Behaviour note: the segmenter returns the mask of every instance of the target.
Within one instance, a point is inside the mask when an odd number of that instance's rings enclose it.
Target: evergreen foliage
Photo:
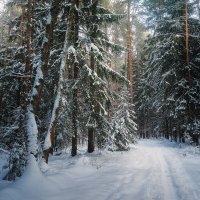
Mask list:
[[[136,119],[134,109],[134,105],[131,103],[129,103],[130,96],[126,90],[125,86],[122,93],[121,91],[121,97],[122,99],[118,106],[115,108],[113,117],[111,123],[111,128],[109,136],[108,145],[109,150],[116,151],[126,151],[130,149],[130,144],[132,144],[136,142],[136,138],[135,137],[137,129],[137,126],[135,122]]]
[[[156,26],[154,33],[147,41],[148,48],[146,50],[147,57],[145,67],[143,86],[145,90],[140,96],[140,102],[137,107],[141,111],[139,115],[148,115],[143,118],[150,118],[144,123],[147,125],[145,132],[150,132],[153,134],[156,130],[165,135],[166,139],[170,137],[180,142],[191,136],[194,142],[198,143],[199,128],[198,124],[199,118],[198,109],[199,111],[199,93],[198,88],[199,76],[197,72],[199,69],[198,57],[199,45],[194,45],[199,43],[199,21],[191,17],[189,19],[189,67],[187,63],[186,50],[186,34],[185,1],[168,1],[160,6],[159,12],[163,15],[155,14],[158,11],[152,7],[147,9],[152,12],[152,16],[157,19]],[[192,5],[189,4],[190,15],[192,12]],[[191,81],[189,77],[189,70],[191,74]],[[155,122],[159,116],[159,123]]]
[[[34,154],[36,160],[42,159],[42,153],[48,163],[48,157],[54,150],[69,147],[73,144],[86,143],[91,127],[93,132],[93,147],[105,148],[110,137],[110,134],[116,134],[113,127],[118,125],[112,122],[111,118],[117,117],[117,112],[112,107],[118,102],[121,113],[121,117],[117,122],[121,124],[124,113],[125,119],[120,137],[115,137],[115,145],[122,143],[124,146],[112,150],[128,150],[129,143],[133,142],[133,134],[135,134],[135,125],[130,105],[122,102],[128,100],[118,96],[118,92],[111,87],[115,84],[121,85],[125,88],[130,82],[122,75],[110,67],[111,59],[114,53],[119,53],[125,49],[122,45],[111,42],[107,30],[113,23],[119,24],[120,19],[125,19],[125,14],[115,14],[108,9],[108,2],[101,3],[100,1],[85,1],[74,3],[74,1],[61,1],[57,0],[47,1],[34,1],[32,16],[29,11],[32,1],[26,0],[20,0],[18,1],[10,1],[7,5],[7,9],[16,9],[15,17],[11,17],[7,24],[9,28],[9,34],[8,38],[3,38],[1,46],[0,57],[0,107],[0,144],[2,148],[6,149],[10,152],[9,167],[9,172],[5,178],[11,180],[21,176],[29,158],[30,154]],[[27,72],[27,63],[29,63],[30,71]],[[77,137],[73,137],[76,131]],[[120,131],[119,127],[116,131]]]

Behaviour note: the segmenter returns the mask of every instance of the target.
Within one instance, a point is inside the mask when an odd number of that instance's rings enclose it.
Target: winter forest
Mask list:
[[[200,200],[200,0],[0,0],[0,200],[139,200]]]

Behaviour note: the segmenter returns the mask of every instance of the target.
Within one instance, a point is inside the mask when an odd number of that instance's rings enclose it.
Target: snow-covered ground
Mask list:
[[[180,147],[174,143],[164,140],[140,140],[139,143],[128,152],[97,152],[93,154],[85,154],[83,153],[73,159],[68,155],[64,154],[51,157],[48,166],[42,166],[43,173],[37,168],[37,164],[32,161],[32,167],[27,169],[23,176],[12,184],[4,181],[0,181],[0,200],[200,200],[200,158],[198,150],[195,150],[190,147]]]

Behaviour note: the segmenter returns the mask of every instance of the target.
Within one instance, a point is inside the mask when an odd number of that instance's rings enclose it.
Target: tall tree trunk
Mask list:
[[[74,89],[73,94],[73,111],[72,118],[73,130],[72,143],[71,156],[76,156],[77,154],[77,141],[78,137],[77,128],[77,105],[78,107],[77,100],[77,89]]]
[[[20,45],[22,48],[24,41],[24,21],[25,11],[24,0],[22,0],[22,5],[21,9],[22,9],[21,19],[20,26]]]
[[[24,0],[22,0],[21,10],[22,10],[21,16],[20,27],[20,34],[19,43],[20,47],[23,47],[24,43],[24,23],[25,13],[25,9]],[[18,79],[18,88],[16,100],[18,106],[22,105],[21,104],[21,102],[23,106],[24,104],[24,102],[22,102],[21,101],[22,98],[24,100],[22,96],[23,95],[23,91],[20,90],[22,89],[21,86],[23,81],[24,83],[26,82],[21,80],[23,79],[19,78]],[[23,121],[23,120],[21,115],[20,123],[24,122]],[[25,107],[24,109],[26,110]],[[20,93],[22,92],[22,94]]]
[[[186,62],[188,69],[188,74],[189,90],[190,90],[192,86],[192,82],[191,67],[189,61],[190,57],[189,59],[189,31],[188,16],[188,0],[185,0],[185,10],[186,22],[185,21],[186,28]],[[192,115],[191,107],[191,103],[189,99],[188,100],[187,107],[188,107],[187,109],[188,113],[187,114],[189,119],[188,123],[190,121],[193,116]]]
[[[73,128],[72,145],[71,155],[74,156],[78,155],[77,154],[77,138],[78,140],[77,120],[78,104],[78,89],[76,88],[74,88],[73,95],[73,107],[72,118]],[[74,66],[74,80],[76,81],[78,77],[78,68],[76,63]]]
[[[25,76],[23,80],[22,97],[22,104],[23,114],[27,113],[29,97],[30,89],[30,78],[32,70],[32,49],[31,45],[32,41],[31,37],[32,33],[32,27],[33,9],[33,0],[29,0],[28,3],[28,10],[27,25],[26,42],[27,50],[26,48],[25,66]],[[20,45],[22,48],[24,41],[24,23],[25,7],[26,6],[22,5],[22,11],[21,22],[20,40]],[[23,2],[24,4],[24,1]]]
[[[95,131],[93,126],[89,126],[91,127],[88,127],[88,153],[92,153],[93,152],[95,148],[94,135],[94,131]],[[90,67],[92,71],[95,71],[95,60],[93,52],[91,52],[90,61]],[[96,36],[97,27],[94,27],[92,34],[91,34],[94,39]],[[90,14],[95,15],[96,13],[96,8],[93,8],[92,13]],[[90,83],[90,88],[92,94],[92,83]],[[92,0],[92,3],[95,3],[95,0]],[[92,109],[92,104],[91,107],[91,112],[93,112]],[[99,2],[97,1],[97,3],[101,3]]]
[[[52,20],[47,20],[46,30],[45,32],[44,39],[41,52],[41,66],[40,66],[37,68],[36,77],[33,90],[33,95],[31,100],[34,113],[36,114],[38,111],[40,104],[42,92],[44,85],[44,80],[48,70],[48,66],[50,55],[50,51],[53,44],[53,33],[57,19],[60,9],[61,4],[61,0],[53,0],[52,3],[48,18]]]
[[[92,126],[88,128],[88,153],[92,153],[93,152],[95,148],[94,143],[94,127]],[[95,59],[93,54],[92,52],[90,59],[90,67],[93,72],[95,69]],[[92,90],[92,83],[90,83],[90,90]],[[90,109],[92,110],[92,106]]]
[[[27,37],[26,46],[27,44],[26,56],[25,73],[24,83],[24,87],[23,91],[24,95],[23,109],[26,113],[27,109],[27,107],[29,99],[28,98],[30,90],[30,79],[32,68],[32,49],[31,45],[32,27],[33,9],[33,0],[29,0],[28,3],[28,15],[26,37]],[[23,28],[24,30],[23,23],[25,22],[21,21],[22,22],[21,33],[22,34],[21,36],[22,38],[21,43],[23,46]],[[23,20],[24,17],[23,16],[21,20]],[[22,17],[24,14],[25,13],[22,13]],[[24,7],[23,10],[22,8],[23,12],[24,12]]]
[[[192,78],[191,75],[191,69],[189,65],[189,35],[188,20],[188,0],[186,0],[185,7],[186,23],[186,63],[188,67],[188,74],[189,86],[191,87]]]
[[[53,44],[53,30],[54,30],[57,19],[60,9],[61,4],[61,0],[53,0],[49,14],[48,19],[52,19],[48,21],[47,22],[46,29],[44,37],[45,39],[42,46],[41,53],[41,66],[38,66],[36,74],[35,79],[34,85],[32,90],[31,101],[28,108],[27,115],[27,132],[29,143],[29,153],[30,153],[36,156],[38,151],[37,139],[38,135],[38,131],[37,124],[35,119],[35,115],[38,111],[40,105],[41,97],[42,92],[44,84],[44,79],[47,73],[47,69],[50,55],[50,51],[51,47]]]
[[[33,9],[33,0],[28,0],[27,20],[26,37],[26,44],[25,71],[25,76],[23,79],[23,84],[21,93],[22,101],[23,102],[19,102],[22,104],[22,113],[23,113],[20,120],[20,126],[23,126],[24,120],[23,116],[27,113],[29,100],[30,86],[31,79],[30,78],[32,70],[32,50],[31,43],[32,27]],[[25,7],[26,6],[22,5],[22,12],[20,28],[21,28],[20,35],[20,46],[22,47],[24,43],[24,23]],[[25,1],[21,2],[24,3],[24,2]],[[28,140],[29,142],[29,137]]]
[[[130,4],[130,0],[128,2],[128,29],[127,40],[128,56],[128,60],[129,74],[130,86],[130,90],[131,98],[133,98],[133,76],[132,78],[133,70],[133,59],[132,55],[133,57],[132,53],[133,55],[132,46],[132,38],[131,23],[131,16],[130,9],[131,5]]]
[[[73,88],[72,98],[73,102],[72,119],[73,132],[72,139],[72,143],[71,156],[76,156],[77,154],[77,141],[78,137],[77,122],[78,103],[78,90],[77,88]],[[74,48],[76,49],[78,46],[79,27],[79,18],[77,8],[79,8],[79,0],[75,0],[73,8],[73,13],[72,15],[74,16],[72,20],[73,20],[72,22],[73,44]],[[79,70],[78,69],[78,65],[74,60],[73,67],[73,76],[74,83],[75,83],[78,77]]]

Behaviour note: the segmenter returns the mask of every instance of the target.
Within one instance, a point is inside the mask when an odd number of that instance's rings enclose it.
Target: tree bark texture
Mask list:
[[[92,153],[95,149],[95,139],[94,134],[95,136],[95,130],[93,126],[92,126],[88,128],[88,153]],[[90,67],[92,71],[95,71],[95,59],[94,54],[95,53],[91,52],[90,61]],[[97,27],[95,25],[94,28],[92,30],[91,37],[95,38],[96,36],[97,31]],[[94,7],[91,13],[94,17],[96,14],[96,7]],[[93,93],[93,84],[91,81],[90,86],[91,93]],[[93,105],[90,105],[91,107],[91,113],[92,111],[93,113],[92,108]],[[97,1],[93,0],[92,3],[96,3],[96,2]],[[102,3],[98,1],[96,5],[98,5],[98,3]],[[92,101],[93,102],[91,104],[95,103],[94,102],[92,99]],[[96,104],[95,107],[97,106]],[[93,94],[92,97],[93,98]]]
[[[92,153],[93,152],[95,148],[94,143],[94,127],[89,127],[88,130],[88,153]],[[92,52],[90,59],[90,66],[93,72],[95,69],[95,59],[93,54]],[[92,90],[92,81],[90,84],[90,90]],[[92,110],[92,106],[92,104],[90,109]],[[93,99],[93,94],[92,97]],[[94,111],[90,111],[92,112]]]
[[[94,142],[95,141],[94,136],[94,127],[93,129],[92,127],[88,129],[88,153],[90,153],[94,152],[95,147]]]
[[[21,7],[22,11],[21,17],[20,28],[20,46],[22,47],[24,43],[24,23],[25,11],[24,0],[22,0],[22,9]]]
[[[44,40],[41,52],[41,72],[38,73],[41,73],[42,71],[43,77],[44,78],[40,78],[38,83],[34,87],[34,88],[37,92],[36,91],[36,95],[33,96],[32,101],[32,105],[34,113],[36,114],[38,111],[40,104],[42,92],[44,85],[44,79],[46,75],[48,70],[48,66],[50,55],[50,51],[53,44],[53,33],[57,20],[58,15],[60,11],[61,1],[62,0],[54,0],[52,3],[51,10],[50,8],[51,21],[46,25],[46,29],[45,33]]]
[[[189,85],[191,88],[192,84],[191,69],[189,65],[189,34],[188,19],[188,0],[186,0],[185,7],[186,23],[186,63],[188,67],[188,75]]]
[[[27,110],[27,109],[29,98],[28,100],[30,89],[31,91],[30,84],[30,78],[32,70],[32,49],[31,45],[32,41],[31,42],[32,28],[33,9],[33,0],[29,0],[28,3],[28,12],[26,38],[26,44],[27,48],[26,51],[25,75],[23,82],[22,97],[23,101],[22,103],[22,107],[25,113]],[[20,43],[21,47],[23,45],[24,29],[24,17],[25,11],[24,4],[22,9],[21,24]]]
[[[131,20],[130,5],[130,0],[128,2],[128,27],[127,40],[128,56],[128,60],[129,74],[130,86],[130,90],[131,98],[133,98],[133,76],[132,78],[133,72],[133,67],[132,65],[133,59],[132,55],[133,57],[132,44],[132,37],[131,24]]]
[[[76,156],[77,154],[77,144],[78,134],[77,125],[78,99],[78,89],[76,88],[74,88],[72,94],[73,105],[72,116],[72,125],[73,129],[72,142],[71,156]],[[76,50],[78,46],[79,28],[79,18],[78,13],[76,8],[79,8],[79,0],[77,0],[73,3],[75,3],[73,10],[73,16],[72,26],[73,40],[73,45]],[[78,67],[78,63],[74,62],[73,65],[73,75],[72,75],[74,82],[75,83],[78,77],[79,71]]]
[[[37,70],[35,78],[35,82],[33,88],[30,105],[29,106],[27,110],[27,134],[29,143],[28,148],[29,153],[30,153],[36,156],[36,155],[38,151],[37,139],[38,135],[38,131],[37,124],[35,119],[35,115],[38,111],[40,105],[41,97],[42,92],[44,84],[44,79],[47,73],[48,69],[48,64],[50,55],[50,51],[51,47],[53,44],[53,30],[54,30],[57,19],[60,9],[61,4],[61,0],[54,0],[52,3],[50,11],[51,19],[47,24],[44,39],[45,37],[41,51],[41,65]],[[31,51],[31,46],[29,45],[28,44],[31,39],[31,33],[27,32],[27,51],[30,56],[32,49]],[[26,72],[27,74],[29,68],[28,67],[31,62],[30,58],[28,56],[27,59],[27,63],[26,61],[27,68]],[[29,23],[27,29],[31,30],[32,26]],[[33,0],[28,1],[32,3],[30,4],[29,2],[29,6],[33,4]],[[29,16],[31,12],[32,14],[32,8],[29,12]]]

